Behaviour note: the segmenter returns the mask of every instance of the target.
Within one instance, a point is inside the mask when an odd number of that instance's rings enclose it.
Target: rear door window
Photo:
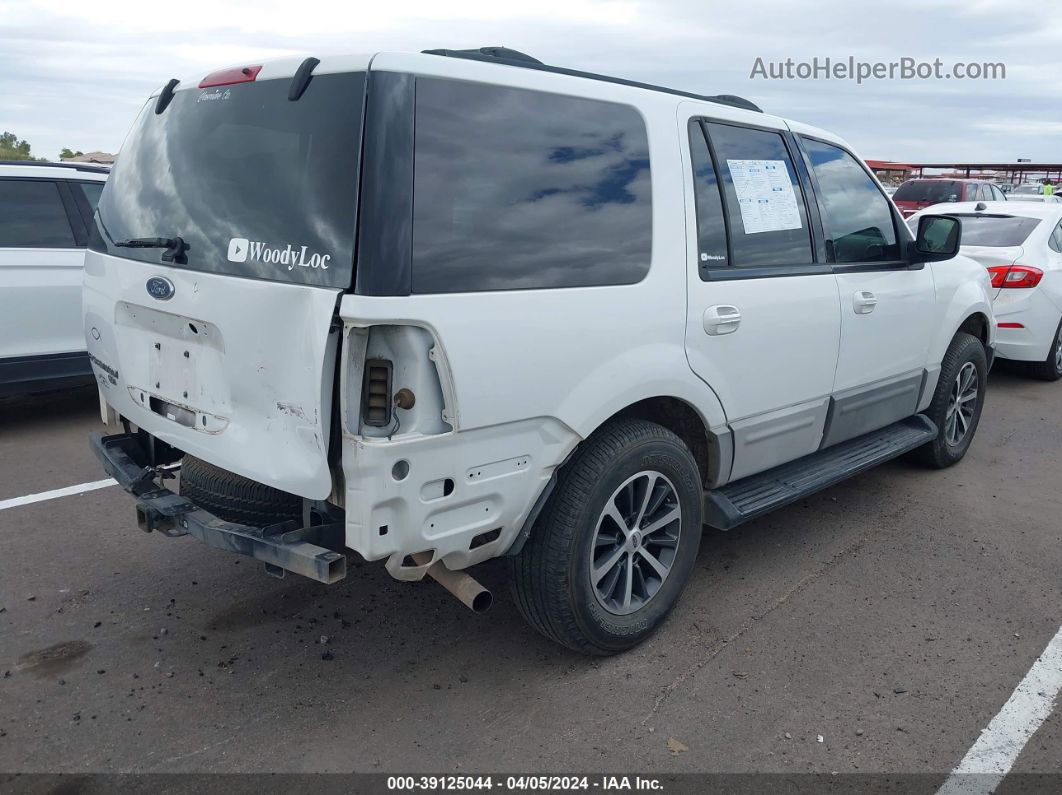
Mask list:
[[[433,78],[416,79],[412,284],[415,294],[632,284],[648,273],[651,257],[652,217],[649,152],[645,122],[634,108],[621,104],[513,88]]]
[[[55,181],[19,179],[0,179],[0,247],[33,248],[72,248],[76,246],[74,232]]]
[[[805,265],[813,262],[811,236],[803,194],[789,151],[780,132],[710,122],[706,126],[713,147],[726,201],[731,243],[731,265],[735,267],[781,267]]]
[[[316,74],[298,101],[288,101],[289,78],[200,89],[179,89],[162,114],[155,114],[156,99],[149,100],[132,128],[100,199],[97,217],[100,236],[94,236],[91,247],[122,257],[161,265],[161,249],[118,247],[117,242],[141,238],[182,238],[187,245],[186,262],[174,267],[239,276],[334,287],[348,287],[352,282],[357,183],[365,73]]]
[[[823,218],[824,233],[833,253],[833,260],[839,263],[876,262],[899,260],[899,253],[894,218],[890,203],[864,168],[846,151],[836,146],[804,137],[803,144],[809,156],[816,179]]]

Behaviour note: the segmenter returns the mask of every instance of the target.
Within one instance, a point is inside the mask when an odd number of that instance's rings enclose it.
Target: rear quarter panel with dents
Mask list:
[[[683,348],[685,306],[682,254],[673,268],[665,261],[637,286],[401,298],[401,311],[392,299],[347,295],[340,306],[350,346],[362,338],[354,329],[407,324],[426,329],[434,341],[434,356],[453,429],[432,435],[399,429],[392,437],[371,437],[359,431],[350,397],[357,394],[357,378],[345,377],[343,456],[348,545],[369,559],[388,558],[388,569],[396,578],[418,579],[427,567],[402,566],[402,558],[412,552],[432,551],[450,568],[461,568],[503,553],[512,543],[557,466],[604,421],[627,406],[650,397],[675,396],[691,404],[708,426],[724,423],[723,413],[712,392],[690,372]],[[395,464],[408,461],[409,473],[400,482],[391,477]],[[491,542],[469,549],[473,537],[500,530]],[[358,369],[346,352],[343,359],[351,374]]]
[[[938,319],[929,349],[926,366],[928,375],[919,410],[923,410],[931,401],[939,375],[942,360],[953,338],[965,321],[973,315],[981,315],[986,319],[988,344],[993,346],[995,338],[995,321],[992,306],[990,280],[984,267],[970,258],[960,255],[950,260],[928,264],[933,274]]]

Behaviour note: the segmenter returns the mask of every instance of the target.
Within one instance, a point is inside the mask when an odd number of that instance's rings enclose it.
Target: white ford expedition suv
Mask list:
[[[862,161],[834,134],[765,114],[741,98],[701,96],[553,67],[503,47],[477,50],[278,60],[170,82],[142,108],[101,199],[85,268],[84,329],[112,432],[92,440],[105,469],[135,496],[139,526],[259,558],[276,576],[292,571],[330,584],[343,577],[351,550],[405,581],[432,576],[478,611],[492,599],[464,570],[489,558],[508,556],[518,607],[536,629],[570,648],[597,655],[618,652],[643,640],[673,608],[693,567],[703,524],[725,530],[910,450],[936,468],[959,462],[972,441],[982,406],[994,335],[988,277],[981,266],[958,255],[959,222],[927,215],[913,237]]]

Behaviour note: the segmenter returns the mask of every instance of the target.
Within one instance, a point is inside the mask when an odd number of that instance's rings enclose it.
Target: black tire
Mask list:
[[[180,493],[198,506],[227,521],[258,527],[262,527],[288,520],[302,521],[302,499],[296,496],[243,477],[186,454],[182,460],[179,487]]]
[[[515,600],[524,618],[543,635],[573,650],[586,654],[610,655],[638,645],[659,626],[676,603],[694,565],[700,541],[703,486],[695,460],[683,441],[664,427],[643,420],[623,419],[609,422],[583,443],[561,472],[555,488],[534,525],[525,547],[510,562]],[[670,539],[667,548],[655,547],[648,530],[639,549],[640,533],[612,534],[619,539],[611,551],[624,556],[617,568],[633,567],[628,575],[648,592],[655,582],[655,589],[636,610],[629,594],[630,612],[622,616],[605,607],[591,582],[592,550],[606,505],[614,508],[630,488],[630,504],[652,505],[657,497],[647,496],[654,487],[667,496],[650,509],[662,520],[679,508],[678,531],[670,524],[664,535],[677,531],[677,540]],[[646,553],[659,563],[670,556],[670,570],[656,583]],[[647,528],[661,521],[651,521],[644,506],[631,524]],[[647,485],[635,496],[642,477]],[[625,543],[635,551],[621,552]]]
[[[960,331],[954,337],[943,358],[940,374],[932,401],[924,414],[938,426],[938,436],[932,441],[914,451],[914,457],[925,465],[937,468],[946,468],[958,463],[965,455],[976,432],[984,402],[988,368],[985,347],[978,338]],[[967,364],[973,364],[977,378],[977,394],[974,402],[973,413],[961,438],[955,443],[947,438],[949,410],[951,406],[958,376]]]
[[[1046,358],[1043,362],[1030,363],[1028,370],[1029,374],[1040,380],[1052,382],[1062,379],[1062,360],[1059,356],[1059,352],[1062,347],[1062,321],[1055,331],[1054,340]]]

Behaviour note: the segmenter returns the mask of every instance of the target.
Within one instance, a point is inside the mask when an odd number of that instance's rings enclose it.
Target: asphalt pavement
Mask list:
[[[475,616],[434,583],[393,582],[380,564],[352,562],[348,579],[330,587],[293,576],[277,581],[250,559],[137,530],[131,498],[115,486],[0,509],[0,771],[5,773],[342,772],[709,772],[949,774],[1001,709],[1062,623],[1062,384],[1039,383],[1002,367],[993,373],[979,433],[964,463],[935,472],[898,460],[729,533],[705,532],[695,572],[676,611],[649,643],[616,658],[588,659],[558,648],[523,624],[508,593],[505,565],[495,560],[474,571],[496,594],[494,609]],[[0,402],[0,502],[105,478],[87,446],[86,434],[101,427],[94,389]],[[1023,747],[1012,773],[1062,773],[1062,709],[1057,704]]]

